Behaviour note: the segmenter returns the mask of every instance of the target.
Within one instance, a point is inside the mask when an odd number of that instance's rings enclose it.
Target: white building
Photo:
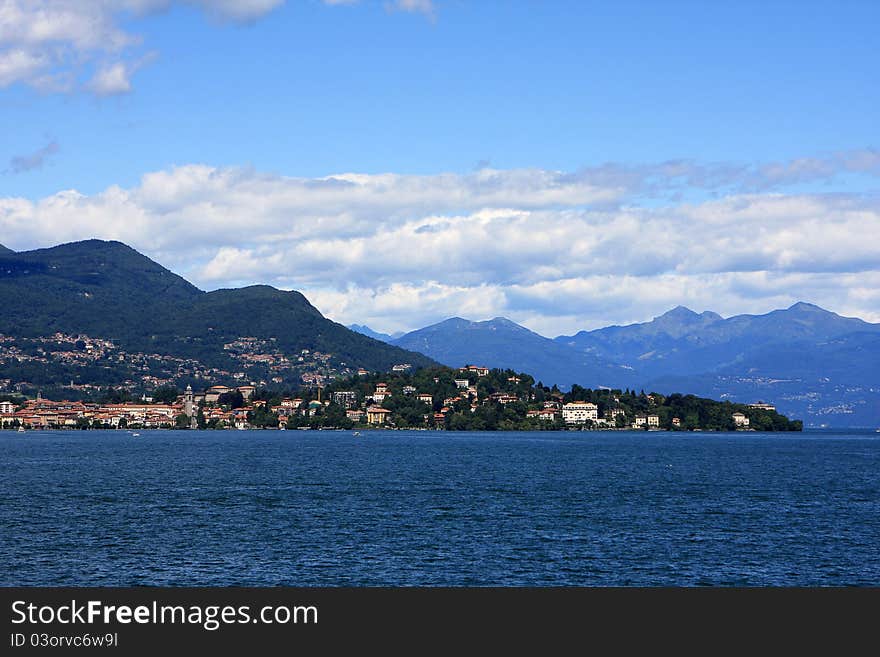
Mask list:
[[[462,389],[467,389],[469,386],[469,380],[465,379],[456,379],[455,382],[457,388]]]
[[[332,396],[335,403],[347,409],[353,409],[357,404],[357,391],[336,391]]]
[[[377,383],[375,391],[372,395],[372,399],[377,403],[381,404],[385,398],[391,396],[391,392],[388,389],[386,383]]]
[[[735,412],[732,416],[734,423],[737,427],[748,427],[750,422],[747,416],[740,412]]]
[[[572,402],[564,405],[562,411],[563,418],[566,424],[584,425],[589,421],[595,422],[598,418],[598,406],[590,402]]]

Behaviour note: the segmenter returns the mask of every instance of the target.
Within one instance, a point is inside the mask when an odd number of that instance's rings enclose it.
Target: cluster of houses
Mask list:
[[[224,386],[217,386],[199,395],[194,395],[190,387],[172,404],[153,403],[148,399],[141,402],[106,403],[101,404],[75,401],[56,401],[44,399],[39,393],[36,399],[27,400],[20,406],[8,401],[0,402],[0,428],[22,427],[28,429],[73,428],[86,425],[110,428],[139,427],[144,429],[174,427],[181,415],[186,415],[191,426],[195,426],[197,407],[197,400],[216,401],[222,393],[234,391]],[[246,427],[248,408],[225,410],[221,408],[205,408],[205,418],[221,419],[229,426]],[[254,393],[253,386],[243,386],[237,389],[246,400]]]
[[[527,417],[553,423],[562,420],[566,425],[579,426],[614,427],[618,416],[626,416],[623,409],[610,409],[600,418],[597,405],[591,402],[574,402],[564,403],[558,399],[543,401],[543,408],[526,411]],[[380,426],[386,423],[391,412],[379,405],[391,394],[386,383],[376,383],[375,391],[367,398],[365,411],[356,409],[357,395],[353,390],[333,393],[334,401],[346,407],[348,417],[354,421]],[[444,425],[446,416],[458,403],[469,403],[471,411],[475,411],[479,405],[477,388],[467,378],[453,380],[460,392],[457,396],[444,399],[441,408],[432,415],[435,425]],[[517,395],[506,392],[491,393],[483,403],[497,403],[503,405],[522,401]],[[659,415],[638,415],[632,427],[637,428],[660,427]],[[430,407],[435,401],[430,393],[421,393],[411,386],[406,386],[402,389],[403,395],[413,395]],[[489,375],[489,368],[470,365],[459,369],[462,373],[475,374],[480,377]],[[507,383],[520,384],[520,378],[511,375]]]
[[[201,393],[194,393],[190,387],[172,404],[153,403],[148,399],[141,402],[106,403],[102,404],[74,401],[56,401],[45,399],[40,395],[19,405],[9,401],[0,401],[0,428],[22,427],[29,429],[74,428],[85,425],[112,428],[137,427],[147,429],[169,428],[178,424],[180,416],[186,416],[188,425],[195,428],[199,406],[207,423],[232,428],[245,429],[249,427],[247,414],[261,408],[277,414],[281,427],[293,416],[313,417],[323,408],[330,404],[330,400],[307,400],[300,398],[284,398],[279,404],[270,406],[265,400],[253,400],[254,386],[231,387],[218,385],[209,388]],[[371,407],[365,411],[356,409],[357,395],[353,392],[334,393],[334,400],[346,408],[348,417],[358,423],[382,425],[389,410]],[[244,404],[236,409],[219,404],[223,395],[236,392],[241,394]],[[377,386],[378,403],[383,399],[382,393],[391,394],[382,386]]]
[[[173,426],[176,418],[183,412],[183,404],[153,404],[143,403],[97,404],[74,401],[57,401],[47,400],[38,395],[36,399],[27,401],[19,408],[11,402],[6,401],[0,402],[0,428],[20,427],[28,429],[71,428],[82,426],[84,422],[91,426],[98,425],[115,428],[129,426],[140,426],[146,428],[159,428]]]

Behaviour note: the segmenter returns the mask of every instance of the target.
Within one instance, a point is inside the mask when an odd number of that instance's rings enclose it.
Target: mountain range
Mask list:
[[[575,350],[564,344],[540,335],[505,318],[499,317],[487,321],[475,322],[456,317],[409,333],[391,342],[392,344],[428,355],[441,363],[454,365],[475,364],[527,372],[546,385],[557,384],[566,388],[574,383],[591,382],[619,382],[625,385],[635,385],[636,380],[626,368],[583,350]]]
[[[680,306],[648,322],[605,328],[549,339],[501,317],[476,323],[455,317],[407,334],[390,342],[450,365],[470,364],[505,367],[528,372],[544,383],[567,387],[574,383],[589,387],[637,387],[661,392],[680,391],[743,402],[764,401],[776,403],[785,414],[805,418],[811,426],[875,426],[880,424],[880,325],[841,316],[806,302],[762,315],[737,315],[726,319],[711,311],[699,313]]]

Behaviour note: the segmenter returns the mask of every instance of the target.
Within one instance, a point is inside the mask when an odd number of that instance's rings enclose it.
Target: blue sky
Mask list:
[[[489,2],[410,0],[342,2],[263,0],[133,0],[62,3],[52,0],[0,0],[0,242],[19,250],[93,236],[122,239],[207,288],[261,282],[300,289],[332,318],[396,331],[457,314],[479,319],[502,313],[548,335],[616,321],[642,320],[680,302],[726,313],[764,311],[801,298],[880,322],[880,251],[863,242],[878,233],[880,50],[875,43],[880,7],[876,2],[809,3]],[[664,222],[717,250],[738,232],[776,227],[754,248],[717,267],[676,239],[665,244]],[[436,252],[466,245],[485,265],[433,262]],[[640,248],[641,240],[663,251],[599,265],[608,249]],[[790,233],[813,236],[827,250],[799,258]],[[589,232],[610,237],[601,252],[570,245]],[[338,174],[357,174],[333,190],[310,187]],[[423,272],[411,266],[413,251],[425,261]],[[209,221],[222,226],[226,242],[213,235]],[[323,251],[332,240],[339,262]],[[844,231],[860,231],[856,245]]]

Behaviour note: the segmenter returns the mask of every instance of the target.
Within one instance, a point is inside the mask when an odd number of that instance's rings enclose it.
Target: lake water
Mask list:
[[[157,432],[37,432],[22,434],[0,431],[0,585],[880,585],[880,433],[747,434],[366,432]]]

